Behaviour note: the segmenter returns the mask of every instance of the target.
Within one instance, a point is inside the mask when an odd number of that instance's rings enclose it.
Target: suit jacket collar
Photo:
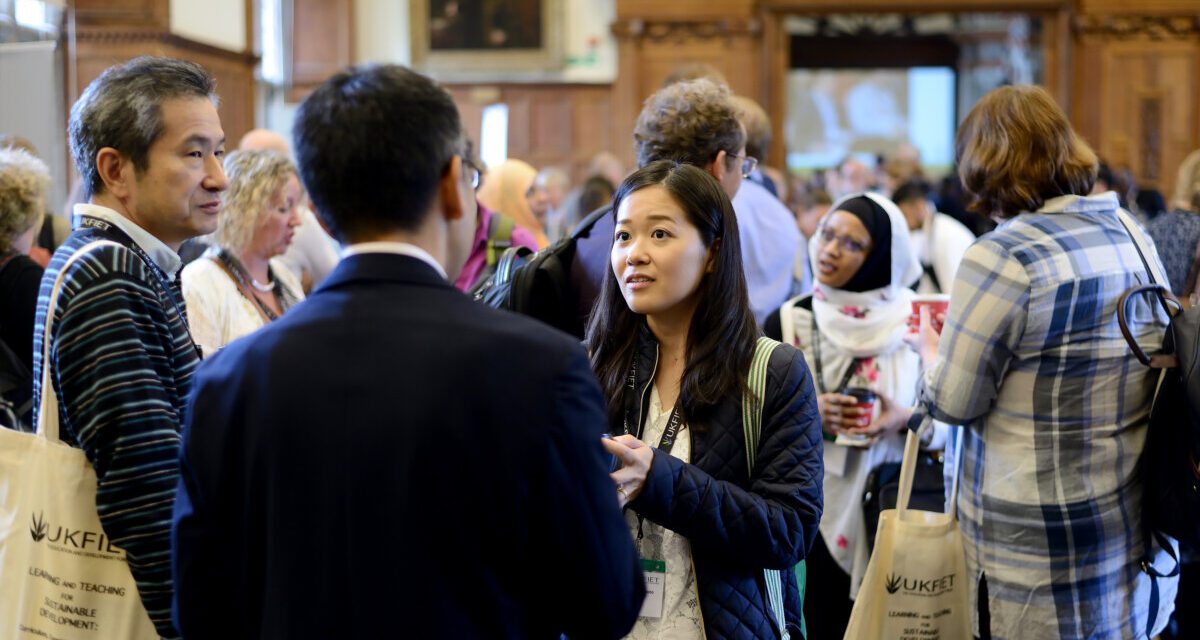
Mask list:
[[[364,253],[344,257],[326,279],[313,291],[313,295],[321,292],[354,284],[373,282],[380,283],[398,283],[449,289],[453,287],[436,270],[418,258],[398,254],[378,253]]]

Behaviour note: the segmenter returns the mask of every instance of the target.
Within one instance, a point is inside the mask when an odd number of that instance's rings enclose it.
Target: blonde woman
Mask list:
[[[182,285],[193,341],[208,354],[276,319],[304,297],[299,279],[276,257],[284,253],[293,239],[295,227],[300,224],[298,206],[302,198],[302,191],[295,167],[286,157],[270,151],[238,151],[227,155],[224,165],[230,188],[225,192],[217,228],[212,237],[213,247],[183,270]]]
[[[32,340],[37,300],[43,268],[27,255],[41,226],[45,209],[45,196],[50,184],[49,172],[45,164],[34,156],[21,149],[0,149],[0,339],[17,357],[26,369],[32,370]],[[7,397],[19,406],[32,394],[32,385],[24,387]]]

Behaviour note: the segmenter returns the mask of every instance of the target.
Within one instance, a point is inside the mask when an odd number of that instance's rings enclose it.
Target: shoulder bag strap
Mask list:
[[[1171,544],[1171,540],[1166,538],[1158,531],[1144,531],[1143,535],[1144,541],[1144,556],[1141,562],[1141,568],[1150,578],[1151,586],[1146,631],[1147,637],[1151,636],[1157,620],[1160,600],[1158,579],[1178,576],[1180,571],[1180,560]],[[1138,252],[1140,258],[1150,280],[1151,287],[1140,287],[1133,291],[1153,288],[1168,318],[1172,317],[1167,296],[1171,294],[1163,286],[1159,285],[1147,260],[1137,240],[1118,210],[1118,217]],[[1154,540],[1167,551],[1174,563],[1174,567],[1165,574],[1154,567],[1152,548]],[[1166,373],[1165,366],[1160,374],[1158,386],[1155,393],[1155,401]],[[1129,293],[1127,292],[1119,304],[1118,311],[1123,312]],[[1121,326],[1127,340],[1130,341],[1130,335],[1122,319]],[[1136,354],[1141,348],[1135,348]],[[1131,341],[1131,346],[1136,344]]]
[[[111,246],[122,248],[121,244],[108,240],[99,240],[88,243],[72,254],[59,270],[48,300],[45,323],[43,330],[41,381],[40,387],[41,393],[37,423],[35,430],[38,436],[54,441],[59,440],[59,423],[58,402],[52,382],[50,359],[51,330],[58,302],[67,272],[72,265],[92,251],[103,246]]]
[[[1138,254],[1151,285],[1159,285],[1152,269],[1139,243],[1122,216],[1122,212],[1118,209],[1117,216],[1119,221],[1125,229],[1127,234],[1135,248]],[[1167,301],[1164,296],[1161,287],[1158,292],[1158,297],[1163,308],[1169,318],[1173,315]]]
[[[757,448],[761,436],[762,412],[765,405],[765,390],[768,366],[771,355],[781,343],[765,337],[758,337],[752,359],[742,403],[742,419],[747,460],[747,471],[752,480]],[[772,615],[784,640],[790,640],[790,635],[787,630],[783,598],[782,576],[780,570],[764,569],[764,582]]]
[[[798,298],[785,302],[780,308],[781,337],[783,343],[795,345],[794,309],[800,298]]]

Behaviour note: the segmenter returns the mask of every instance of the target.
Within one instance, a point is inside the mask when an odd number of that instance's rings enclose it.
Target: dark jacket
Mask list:
[[[633,625],[643,598],[643,582],[635,548],[621,515],[599,436],[608,427],[601,393],[579,343],[530,319],[477,305],[418,259],[388,253],[348,256],[307,300],[258,332],[231,344],[202,365],[196,376],[184,438],[173,542],[177,625],[185,638],[559,638],[620,637]]]
[[[793,566],[805,558],[815,539],[822,510],[823,455],[821,429],[812,379],[801,352],[784,344],[776,349],[769,361],[761,434],[753,475],[748,472],[743,432],[740,395],[726,399],[702,425],[688,425],[691,436],[691,464],[656,450],[645,488],[629,506],[651,521],[685,536],[691,544],[707,638],[769,638],[781,636],[769,611],[762,569],[783,569],[786,620],[793,638],[800,638],[801,603]],[[624,387],[625,423],[611,426],[619,434],[626,424],[639,436],[641,417],[645,415],[659,348],[649,331],[642,328],[634,388]]]

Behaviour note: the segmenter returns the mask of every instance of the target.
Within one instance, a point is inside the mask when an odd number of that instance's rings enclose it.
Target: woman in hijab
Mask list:
[[[520,227],[528,230],[534,234],[538,247],[542,248],[548,245],[548,239],[542,226],[534,215],[527,198],[537,176],[537,170],[527,163],[514,159],[508,159],[494,167],[489,167],[477,194],[477,201],[490,210],[511,218]]]
[[[901,461],[905,441],[904,426],[911,415],[920,373],[920,362],[904,342],[913,293],[906,285],[920,276],[920,266],[913,258],[904,216],[889,199],[871,193],[848,196],[833,204],[809,241],[809,257],[815,278],[813,294],[790,299],[780,310],[783,341],[800,348],[814,376],[825,439],[824,497],[826,508],[817,540],[807,560],[808,584],[821,586],[807,590],[804,605],[809,640],[842,639],[869,557],[862,502],[868,474],[880,463]],[[875,394],[871,410],[862,396],[847,395],[846,390],[865,389]],[[927,449],[944,446],[945,430],[931,431],[940,442],[927,442]]]

